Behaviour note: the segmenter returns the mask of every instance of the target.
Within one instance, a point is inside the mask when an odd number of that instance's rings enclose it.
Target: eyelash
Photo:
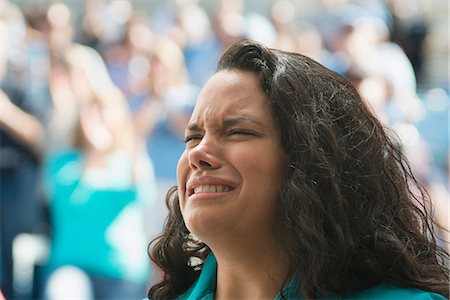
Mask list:
[[[256,135],[253,133],[248,131],[242,130],[233,130],[228,133],[230,135],[238,134],[239,135],[245,135],[249,136]]]
[[[199,135],[191,135],[193,136],[189,136],[185,137],[184,142],[185,143],[187,143],[193,140],[197,140],[196,139],[200,140],[203,137]]]
[[[227,133],[228,136],[236,135],[251,136],[255,136],[256,134],[252,132],[244,130],[232,130]],[[184,143],[188,143],[191,141],[196,140],[200,140],[204,137],[201,135],[191,135],[184,138]]]

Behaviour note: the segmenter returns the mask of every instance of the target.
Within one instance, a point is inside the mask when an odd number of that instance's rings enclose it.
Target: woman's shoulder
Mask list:
[[[388,300],[390,299],[395,300],[399,299],[422,300],[445,300],[446,298],[439,294],[419,289],[403,287],[396,285],[388,283],[383,283],[376,286],[359,292],[353,293],[343,298],[346,299],[363,299],[372,300],[379,299]]]

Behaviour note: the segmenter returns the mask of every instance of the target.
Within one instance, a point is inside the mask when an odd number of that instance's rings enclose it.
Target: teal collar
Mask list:
[[[177,299],[196,300],[214,300],[215,296],[216,285],[217,267],[217,262],[214,255],[211,252],[207,257],[204,263],[202,270],[198,279],[184,294],[180,295]]]
[[[205,261],[200,275],[196,282],[183,294],[176,299],[191,300],[214,300],[215,296],[216,285],[217,269],[217,262],[215,257],[211,252],[207,257]],[[275,300],[288,299],[302,299],[300,291],[295,286],[296,277],[295,275],[289,284],[283,291],[284,299],[280,294],[275,297]]]
[[[356,292],[343,296],[334,296],[331,294],[323,294],[318,298],[323,299],[343,299],[350,300],[357,299],[374,300],[387,299],[392,300],[400,299],[423,300],[445,300],[446,298],[438,294],[412,288],[406,288],[387,283],[382,283],[374,287],[362,291]],[[212,252],[206,259],[200,275],[196,282],[183,294],[176,299],[185,300],[214,300],[215,296],[217,271],[217,262]],[[297,275],[294,275],[289,284],[283,290],[282,294],[277,295],[274,300],[291,299],[304,299],[299,288],[297,283],[298,279]]]

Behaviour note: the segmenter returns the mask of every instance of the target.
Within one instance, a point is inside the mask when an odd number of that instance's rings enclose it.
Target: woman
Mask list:
[[[165,273],[163,280],[150,289],[148,295],[152,299],[170,298],[191,299],[288,299],[311,298],[378,299],[441,299],[448,296],[448,254],[436,246],[425,190],[418,185],[396,143],[369,110],[351,84],[311,59],[300,55],[267,48],[253,41],[243,41],[232,46],[221,58],[217,72],[203,88],[186,131],[186,149],[179,161],[177,170],[178,188],[170,189],[166,201],[170,211],[164,232],[156,241],[151,255],[152,259]]]
[[[61,87],[68,90],[60,91],[60,95],[72,95],[77,102],[77,120],[75,124],[72,143],[65,148],[60,147],[49,153],[45,166],[45,188],[48,196],[52,225],[52,238],[48,268],[50,275],[45,288],[45,298],[50,299],[72,298],[85,299],[123,299],[139,297],[145,290],[151,272],[146,255],[145,246],[148,242],[143,220],[144,211],[148,208],[156,193],[156,186],[153,176],[152,165],[141,140],[135,130],[125,97],[116,86],[112,84],[102,59],[96,51],[89,47],[76,44],[67,49],[61,62],[66,69],[58,75],[69,78],[59,78],[59,83],[67,83]],[[55,114],[62,112],[55,109]]]

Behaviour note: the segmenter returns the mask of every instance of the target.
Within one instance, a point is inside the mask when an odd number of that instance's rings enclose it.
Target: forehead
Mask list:
[[[258,76],[252,72],[232,70],[224,70],[217,73],[208,81],[200,93],[190,122],[201,122],[203,119],[213,121],[225,115],[230,115],[247,116],[267,119],[271,119],[272,115],[270,106],[267,97],[261,89]]]

